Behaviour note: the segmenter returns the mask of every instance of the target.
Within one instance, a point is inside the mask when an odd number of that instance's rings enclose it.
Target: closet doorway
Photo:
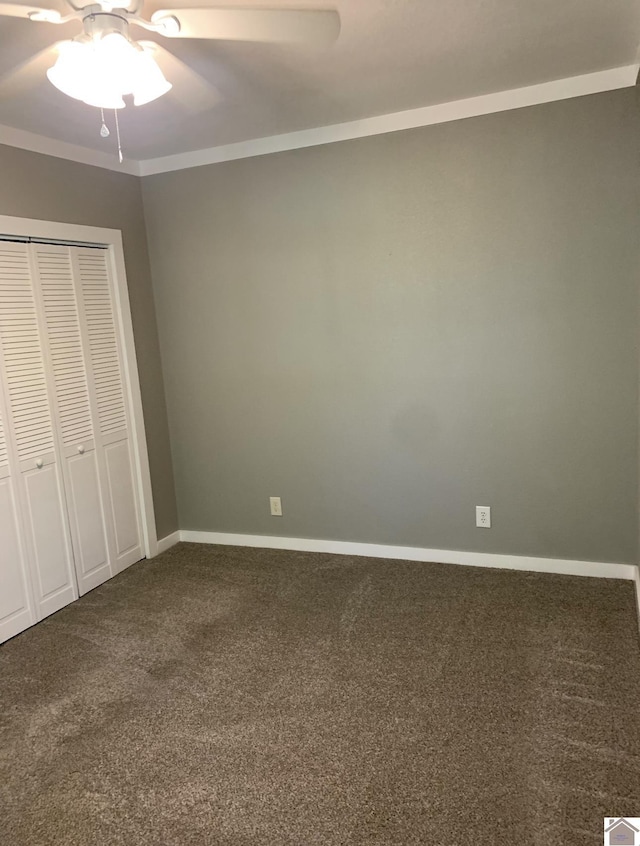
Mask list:
[[[0,642],[58,610],[142,558],[158,553],[145,434],[121,236],[120,231],[0,216]]]

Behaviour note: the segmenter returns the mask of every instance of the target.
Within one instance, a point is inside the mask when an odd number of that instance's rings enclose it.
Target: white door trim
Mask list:
[[[140,387],[129,299],[121,231],[113,229],[0,215],[0,235],[27,238],[37,238],[105,246],[109,253],[115,284],[115,309],[122,342],[125,383],[130,410],[132,442],[141,513],[143,549],[149,559],[158,553],[158,544],[152,494],[150,471]]]

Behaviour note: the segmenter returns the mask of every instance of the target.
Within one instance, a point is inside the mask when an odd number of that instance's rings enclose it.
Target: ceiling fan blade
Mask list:
[[[0,3],[0,16],[6,16],[31,19],[35,21],[42,22],[56,23],[60,21],[62,16],[58,10],[54,8],[48,8],[37,6],[25,5],[10,3]]]
[[[216,88],[199,74],[171,52],[161,45],[151,41],[140,41],[140,45],[150,51],[168,81],[173,85],[168,96],[173,96],[190,111],[195,112],[207,111],[219,102],[221,98]]]
[[[340,30],[340,16],[336,10],[253,9],[245,8],[181,8],[156,11],[151,17],[154,24],[168,17],[174,17],[181,26],[171,31],[170,25],[163,34],[172,37],[213,39],[286,43],[330,43],[338,37]]]
[[[24,92],[41,84],[46,78],[46,71],[53,66],[57,57],[57,43],[46,48],[13,69],[8,73],[0,78],[0,99],[4,99],[18,97]]]

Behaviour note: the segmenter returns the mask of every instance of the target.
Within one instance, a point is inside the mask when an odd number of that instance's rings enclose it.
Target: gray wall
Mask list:
[[[640,203],[637,158],[640,130],[633,91],[626,90],[388,135],[144,178],[143,193],[161,341],[181,528],[310,537],[635,563],[638,544],[638,286]],[[475,529],[474,505],[492,506],[493,529]],[[269,517],[268,495],[283,497],[284,518]]]
[[[163,383],[160,362],[155,311],[150,275],[139,178],[0,145],[0,214],[113,228],[122,230],[132,315],[150,462],[158,536],[163,537],[177,529],[177,517]]]

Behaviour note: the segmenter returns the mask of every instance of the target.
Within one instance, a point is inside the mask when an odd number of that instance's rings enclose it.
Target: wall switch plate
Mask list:
[[[476,527],[487,528],[491,528],[491,508],[487,506],[476,506]]]
[[[282,516],[282,506],[280,497],[270,497],[270,511],[272,516]]]

